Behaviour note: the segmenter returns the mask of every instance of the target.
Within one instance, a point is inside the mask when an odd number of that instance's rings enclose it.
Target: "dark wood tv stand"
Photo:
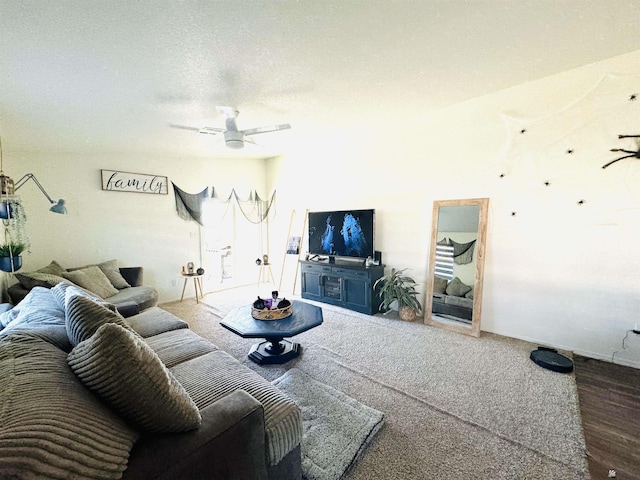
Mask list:
[[[384,265],[366,267],[359,262],[336,259],[332,264],[328,260],[320,261],[301,261],[301,295],[303,299],[314,300],[338,306],[371,315],[379,311],[380,300],[372,285],[384,274]]]

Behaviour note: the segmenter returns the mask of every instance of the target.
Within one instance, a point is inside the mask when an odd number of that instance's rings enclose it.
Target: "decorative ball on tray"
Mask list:
[[[259,320],[277,320],[286,318],[292,315],[292,303],[285,298],[278,298],[278,291],[273,291],[271,299],[262,299],[259,295],[256,301],[253,302],[251,312],[252,317]]]

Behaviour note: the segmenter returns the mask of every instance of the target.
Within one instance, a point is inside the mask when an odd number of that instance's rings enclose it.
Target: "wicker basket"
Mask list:
[[[278,320],[286,318],[292,315],[292,304],[284,308],[276,308],[272,309],[266,308],[262,309],[258,309],[252,306],[251,313],[252,317],[259,320]]]

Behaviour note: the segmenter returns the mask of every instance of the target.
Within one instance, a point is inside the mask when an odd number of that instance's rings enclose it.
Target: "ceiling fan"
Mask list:
[[[233,149],[240,149],[244,147],[245,141],[255,143],[246,137],[257,134],[277,131],[291,128],[290,124],[280,124],[240,130],[237,127],[236,121],[239,111],[232,107],[226,106],[217,106],[217,111],[226,117],[225,122],[226,128],[208,127],[196,127],[174,124],[169,127],[194,131],[204,134],[216,135],[223,134],[226,146]]]

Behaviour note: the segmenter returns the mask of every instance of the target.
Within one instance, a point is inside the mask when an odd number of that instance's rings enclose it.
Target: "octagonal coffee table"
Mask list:
[[[292,303],[293,311],[292,315],[286,318],[278,320],[258,320],[251,317],[251,305],[239,307],[231,311],[220,323],[223,327],[244,338],[264,338],[265,341],[255,344],[251,347],[248,356],[254,362],[260,364],[281,364],[299,356],[302,348],[300,344],[285,339],[299,334],[318,326],[323,323],[322,309],[308,303],[294,300]]]

